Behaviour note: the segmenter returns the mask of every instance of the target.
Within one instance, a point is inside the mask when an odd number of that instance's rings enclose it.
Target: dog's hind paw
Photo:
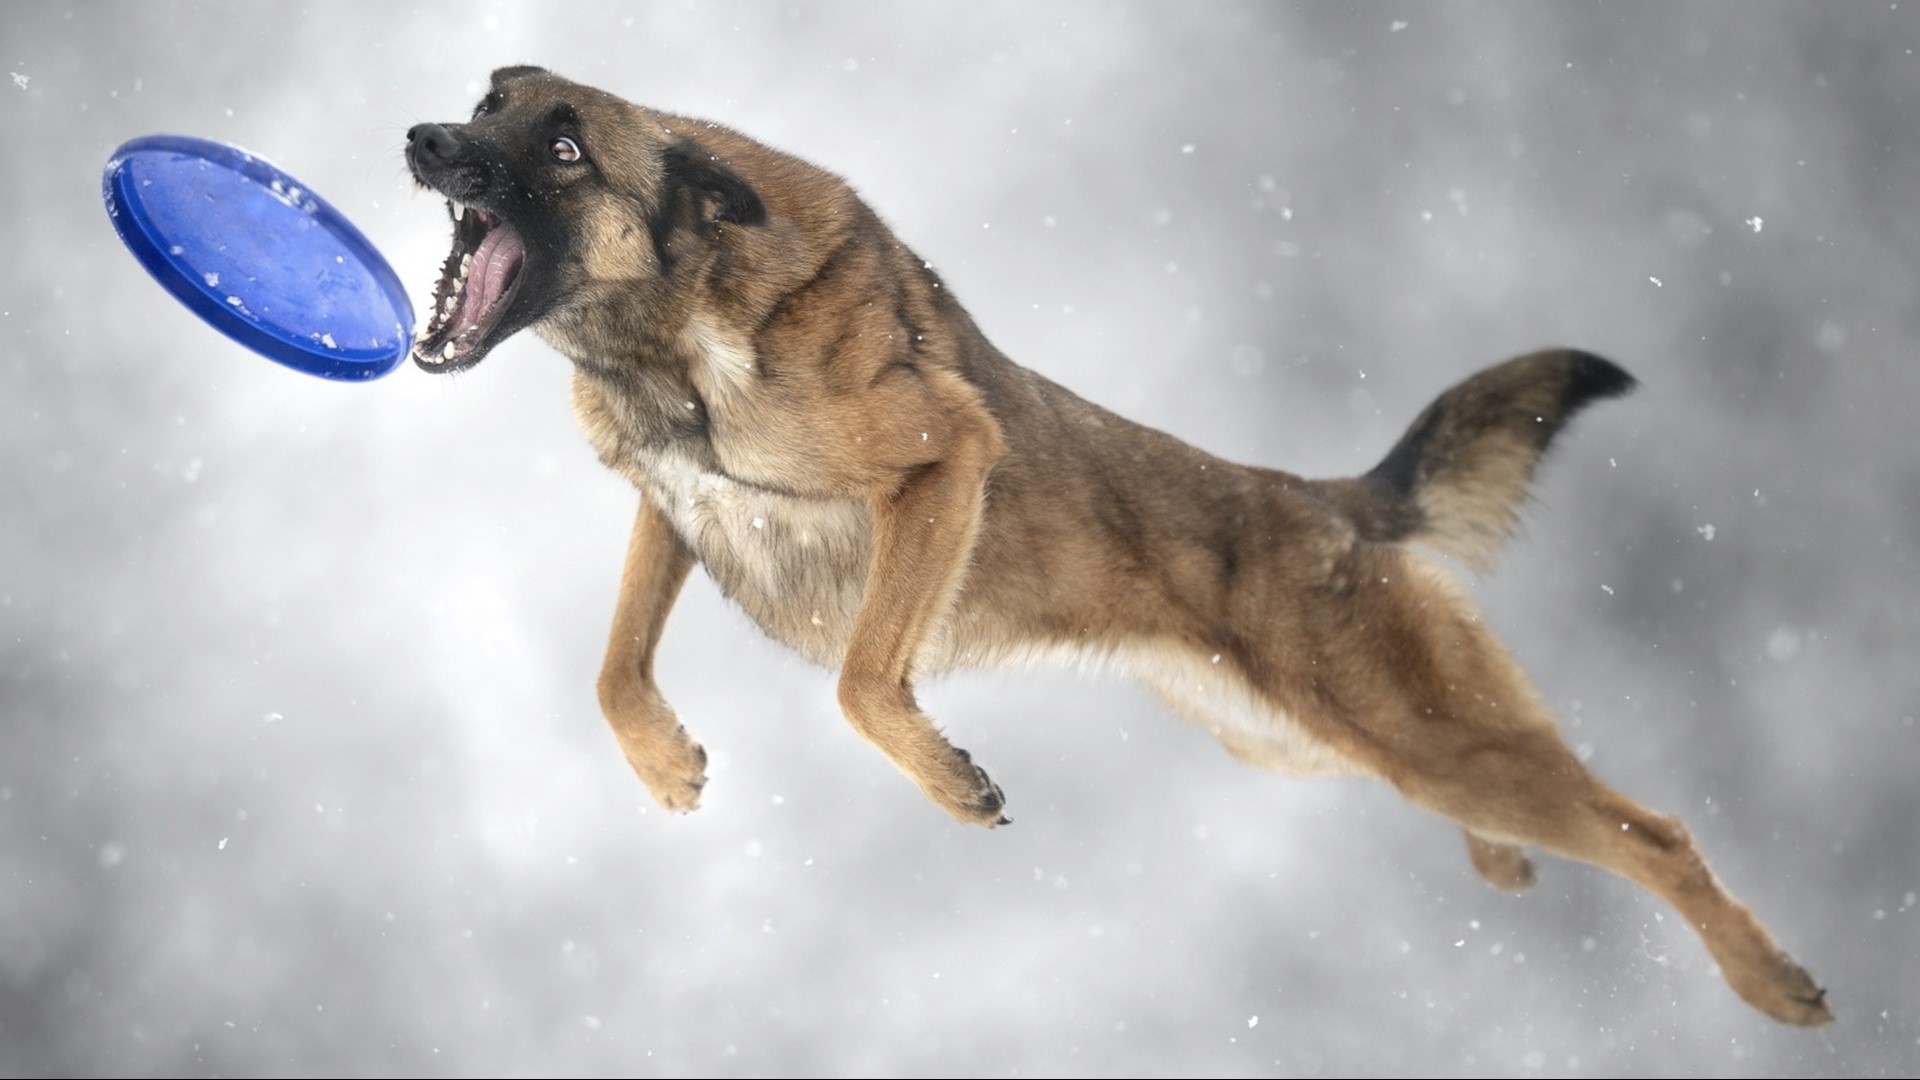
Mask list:
[[[1764,961],[1749,969],[1737,971],[1723,970],[1735,990],[1749,1003],[1781,1022],[1801,1026],[1821,1026],[1832,1021],[1833,1015],[1826,1001],[1826,990],[1817,984],[1808,972],[1783,951],[1776,949]]]
[[[1504,891],[1518,893],[1529,889],[1535,884],[1535,872],[1532,862],[1518,845],[1485,839],[1469,831],[1466,835],[1470,856],[1475,869],[1488,883]]]

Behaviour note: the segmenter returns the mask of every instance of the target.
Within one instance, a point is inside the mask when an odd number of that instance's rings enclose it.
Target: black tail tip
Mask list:
[[[1563,417],[1568,417],[1593,401],[1619,397],[1631,392],[1638,384],[1638,380],[1622,367],[1597,355],[1577,350],[1566,350],[1569,365],[1567,381],[1563,396]]]

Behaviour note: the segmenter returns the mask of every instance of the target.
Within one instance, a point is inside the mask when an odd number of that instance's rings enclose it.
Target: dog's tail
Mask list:
[[[1480,569],[1490,565],[1513,528],[1537,465],[1562,427],[1588,403],[1629,393],[1637,382],[1626,370],[1596,355],[1558,348],[1530,354],[1484,370],[1445,392],[1415,419],[1406,433],[1377,466],[1359,478],[1314,482],[1317,492],[1348,515],[1368,541],[1418,541]]]

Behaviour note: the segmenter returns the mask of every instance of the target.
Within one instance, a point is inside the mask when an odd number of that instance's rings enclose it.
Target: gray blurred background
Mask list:
[[[1177,6],[1112,4],[526,6],[8,5],[2,8],[0,362],[0,1071],[10,1074],[1310,1074],[1911,1076],[1920,1066],[1920,735],[1916,289],[1920,12],[1911,4]],[[1532,895],[1499,896],[1473,876],[1455,830],[1369,783],[1289,780],[1247,770],[1132,686],[1068,671],[953,676],[923,698],[1005,787],[1016,826],[989,833],[949,822],[839,718],[830,676],[774,648],[697,576],[674,614],[660,661],[665,690],[714,758],[704,809],[680,819],[654,809],[601,722],[592,688],[635,495],[596,463],[568,415],[566,363],[528,334],[458,379],[406,369],[375,385],[327,384],[248,355],[174,303],[123,250],[100,207],[98,172],[118,142],[156,130],[215,136],[270,156],[355,218],[424,298],[448,244],[443,204],[409,191],[400,150],[410,123],[464,117],[494,65],[532,61],[656,106],[719,120],[841,172],[941,271],[1003,350],[1094,400],[1234,458],[1329,476],[1368,468],[1437,391],[1483,365],[1547,343],[1577,344],[1622,361],[1646,387],[1583,418],[1543,477],[1527,532],[1477,592],[1594,769],[1692,826],[1723,879],[1829,987],[1840,1021],[1816,1034],[1778,1028],[1737,1001],[1671,910],[1600,871],[1548,859]]]

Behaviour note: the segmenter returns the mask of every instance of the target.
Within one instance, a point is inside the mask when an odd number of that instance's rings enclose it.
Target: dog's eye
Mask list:
[[[577,144],[568,137],[561,136],[553,139],[549,145],[550,152],[556,160],[569,163],[580,160],[582,153]]]

